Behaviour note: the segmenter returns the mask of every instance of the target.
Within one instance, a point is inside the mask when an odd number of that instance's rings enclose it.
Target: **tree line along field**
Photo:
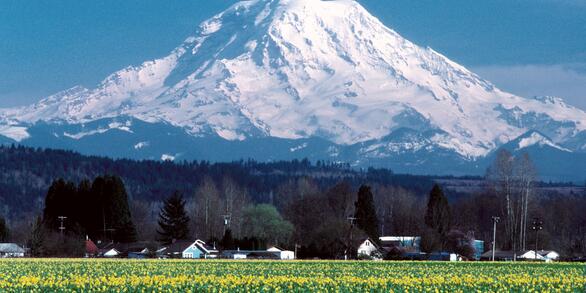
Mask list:
[[[414,262],[304,261],[278,261],[170,260],[44,259],[0,259],[0,292],[88,291],[97,292],[139,292],[143,291],[190,292],[391,292],[433,292],[437,290],[447,292],[512,292],[585,292],[586,278],[583,264],[563,263],[470,263]]]

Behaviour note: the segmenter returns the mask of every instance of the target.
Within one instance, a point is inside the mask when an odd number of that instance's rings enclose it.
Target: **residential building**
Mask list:
[[[278,253],[279,259],[284,260],[290,260],[295,259],[295,253],[292,251],[283,249],[283,248],[277,246],[273,246],[269,248],[266,251]]]
[[[14,243],[0,243],[0,257],[5,258],[24,257],[25,253],[25,249],[18,245]]]
[[[218,258],[219,252],[215,248],[208,245],[204,242],[200,240],[194,241],[177,241],[157,251],[158,257],[169,258],[182,258],[189,259],[212,258]]]
[[[372,257],[381,258],[382,254],[381,248],[373,241],[369,238],[367,238],[358,246],[357,253],[359,257],[362,256],[367,256]]]
[[[151,250],[149,249],[150,243],[146,242],[135,242],[133,243],[98,243],[97,246],[99,250],[99,255],[103,257],[110,258],[136,258],[140,259],[147,258],[151,255]]]
[[[96,244],[90,239],[86,237],[85,246],[85,257],[95,257],[99,256],[99,250]]]
[[[515,260],[524,261],[542,261],[549,262],[558,260],[560,256],[557,252],[549,250],[538,250],[536,254],[534,250],[526,250],[528,251],[519,252],[515,254],[511,251],[495,251],[495,261],[511,261]],[[481,255],[481,260],[492,260],[492,250],[489,250]]]
[[[539,250],[538,253],[539,254],[543,256],[547,262],[551,261],[555,261],[559,260],[560,256],[556,251],[550,250]]]
[[[494,252],[494,260],[497,261],[511,261],[515,260],[515,254],[511,251],[498,251],[498,250]],[[490,251],[487,251],[481,255],[481,260],[492,260],[492,256],[493,254],[492,250],[488,250]]]
[[[399,249],[403,253],[420,253],[421,249],[420,250],[421,237],[417,236],[383,236],[379,238],[379,242],[378,244],[370,239],[366,239],[362,241],[358,247],[357,252],[359,256],[368,256],[376,259],[380,259],[386,254],[390,251],[394,249]]]

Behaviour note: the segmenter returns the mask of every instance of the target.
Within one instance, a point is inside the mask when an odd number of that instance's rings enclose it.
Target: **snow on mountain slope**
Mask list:
[[[242,141],[252,137],[274,137],[288,139],[319,137],[344,146],[373,140],[381,142],[360,151],[381,153],[416,149],[424,145],[450,150],[466,158],[481,157],[530,130],[536,130],[550,137],[556,145],[564,147],[567,141],[577,146],[576,137],[583,137],[586,129],[586,113],[551,97],[526,99],[501,91],[485,80],[429,48],[418,47],[384,25],[356,2],[347,0],[328,1],[310,0],[254,0],[239,2],[224,12],[201,24],[197,31],[167,57],[124,69],[109,76],[95,90],[76,87],[49,97],[30,107],[0,110],[0,116],[22,135],[24,125],[42,121],[57,123],[84,123],[104,118],[128,116],[149,122],[164,122],[183,128],[194,137],[215,134],[228,140]],[[418,140],[384,142],[384,138],[401,129],[406,129],[431,135]]]
[[[538,146],[540,147],[547,146],[566,152],[572,152],[569,150],[559,146],[554,143],[548,138],[536,131],[531,131],[521,136],[515,140],[517,146],[515,150],[517,151],[533,146]]]

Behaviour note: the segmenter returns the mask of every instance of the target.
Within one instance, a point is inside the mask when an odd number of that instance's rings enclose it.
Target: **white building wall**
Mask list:
[[[358,254],[361,255],[361,254],[371,256],[373,252],[377,251],[377,249],[375,245],[368,239],[367,238],[358,248]]]

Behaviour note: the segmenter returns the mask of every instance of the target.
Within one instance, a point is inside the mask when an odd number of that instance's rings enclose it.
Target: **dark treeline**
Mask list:
[[[355,170],[344,164],[321,162],[311,163],[307,160],[300,160],[266,163],[262,163],[250,160],[227,163],[212,163],[205,161],[182,162],[138,161],[122,159],[116,160],[107,158],[81,155],[75,152],[45,149],[37,149],[20,146],[0,146],[0,214],[10,218],[20,218],[23,213],[32,212],[36,213],[43,208],[44,195],[53,181],[60,178],[76,183],[107,174],[115,174],[123,180],[130,199],[160,202],[178,189],[187,194],[193,194],[207,177],[217,184],[227,179],[246,189],[251,201],[269,203],[275,195],[277,189],[284,184],[297,181],[301,178],[310,177],[321,189],[330,186],[343,179],[355,187],[364,182],[371,182],[400,186],[423,193],[433,185],[431,177],[393,174],[390,170],[381,169]]]
[[[544,223],[544,230],[540,232],[540,249],[553,249],[568,257],[583,256],[586,252],[586,194],[561,195],[550,189],[545,192],[539,189],[538,177],[528,156],[514,157],[506,151],[500,153],[483,180],[487,182],[481,191],[470,194],[458,194],[435,184],[431,177],[398,175],[386,170],[355,171],[344,165],[303,161],[264,163],[249,161],[215,164],[204,162],[186,162],[180,163],[121,160],[82,156],[73,152],[42,150],[18,147],[2,147],[0,151],[0,192],[6,225],[0,225],[0,237],[35,247],[46,247],[37,255],[60,255],[65,250],[57,251],[49,245],[36,245],[44,239],[45,244],[60,236],[71,240],[67,251],[78,251],[77,240],[90,236],[94,240],[129,242],[137,240],[166,243],[179,239],[201,239],[224,248],[256,249],[276,244],[292,249],[297,247],[299,258],[340,258],[354,254],[357,243],[367,236],[376,239],[378,235],[423,236],[422,247],[425,251],[455,251],[465,255],[470,254],[470,239],[484,240],[489,251],[492,238],[492,216],[498,216],[502,219],[497,228],[497,249],[519,251],[532,248],[534,236],[530,229],[532,219],[538,216]],[[66,235],[59,235],[60,216],[65,216]]]

